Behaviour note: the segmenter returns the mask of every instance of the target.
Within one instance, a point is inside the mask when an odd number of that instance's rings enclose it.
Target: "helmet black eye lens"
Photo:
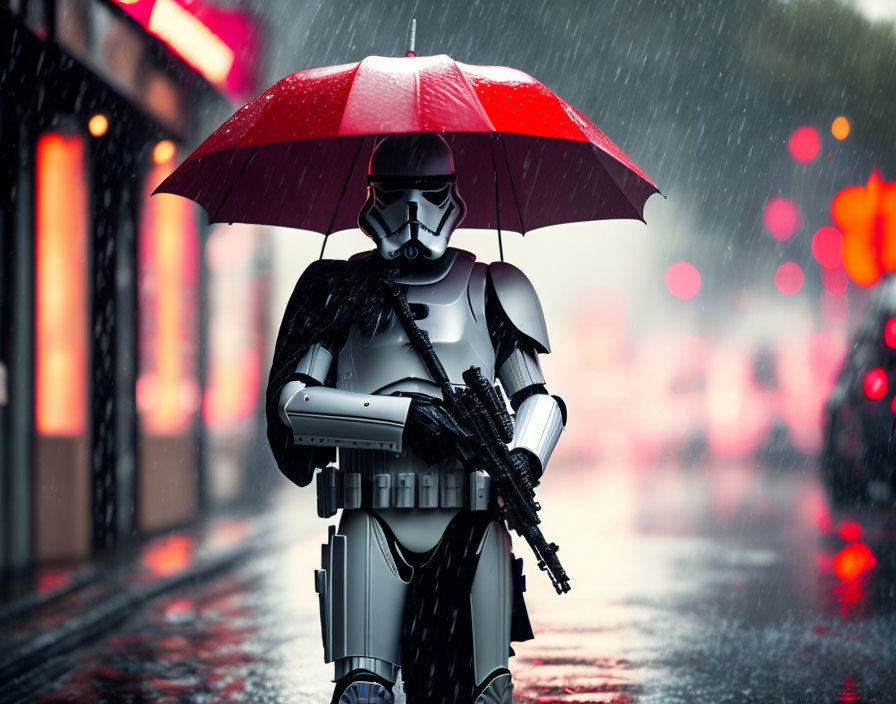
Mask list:
[[[395,203],[401,199],[404,194],[404,190],[382,190],[384,189],[374,187],[374,192],[376,200],[378,206],[383,207],[387,207]]]
[[[443,204],[448,197],[449,193],[449,186],[446,186],[437,190],[424,191],[423,196],[431,203],[438,206]]]

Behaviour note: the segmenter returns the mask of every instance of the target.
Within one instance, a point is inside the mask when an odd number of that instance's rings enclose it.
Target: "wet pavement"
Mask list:
[[[882,513],[831,517],[811,464],[786,469],[755,467],[740,463],[638,468],[605,464],[582,469],[569,462],[553,467],[540,492],[546,536],[558,542],[574,588],[568,596],[556,597],[546,578],[528,565],[528,605],[537,639],[517,645],[512,662],[517,702],[714,703],[896,703],[896,560],[888,546],[896,546],[892,518]],[[141,606],[109,635],[59,660],[34,702],[328,702],[330,669],[323,662],[312,574],[326,530],[306,492],[287,489],[269,521],[276,527],[263,550],[214,577],[172,591]],[[516,539],[516,550],[531,564],[526,546]]]

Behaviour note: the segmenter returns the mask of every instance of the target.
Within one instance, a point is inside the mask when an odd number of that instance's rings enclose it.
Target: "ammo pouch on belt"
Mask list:
[[[318,516],[328,518],[336,514],[338,509],[435,508],[459,508],[468,507],[472,510],[484,510],[488,507],[490,496],[490,477],[483,471],[466,472],[463,468],[447,469],[434,466],[424,471],[397,471],[376,473],[366,476],[360,472],[344,471],[330,464],[316,475]],[[362,491],[362,484],[366,481],[372,484],[367,491]]]

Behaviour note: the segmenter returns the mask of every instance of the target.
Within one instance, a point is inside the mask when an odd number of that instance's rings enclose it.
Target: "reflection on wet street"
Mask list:
[[[896,701],[896,621],[894,599],[896,534],[886,515],[830,516],[813,464],[786,468],[729,464],[651,466],[578,466],[568,458],[554,466],[541,488],[545,534],[558,543],[574,589],[557,598],[545,576],[537,573],[521,540],[515,546],[527,562],[529,609],[537,639],[517,645],[513,661],[517,702],[601,702],[653,704],[684,702],[882,703]],[[70,659],[68,674],[42,692],[38,701],[328,702],[330,667],[323,664],[312,575],[326,531],[306,493],[289,489],[276,511],[276,534],[271,548],[225,575],[155,600],[110,637]]]

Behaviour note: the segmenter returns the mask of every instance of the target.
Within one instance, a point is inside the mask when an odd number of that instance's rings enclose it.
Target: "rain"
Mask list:
[[[511,531],[513,556],[523,558],[526,608],[535,638],[512,643],[513,703],[896,703],[896,207],[896,6],[889,0],[761,0],[711,3],[688,0],[482,0],[433,2],[369,0],[11,0],[0,7],[0,591],[0,702],[327,702],[333,694],[334,664],[325,662],[318,594],[322,545],[342,514],[322,519],[314,482],[290,481],[268,432],[278,338],[325,328],[338,365],[353,348],[338,326],[363,314],[368,338],[397,323],[363,272],[325,285],[322,271],[368,272],[351,256],[376,249],[357,224],[375,138],[354,133],[331,142],[315,132],[340,121],[337,91],[311,97],[299,73],[313,69],[322,85],[366,57],[406,57],[414,20],[413,60],[446,55],[475,77],[506,81],[519,103],[505,113],[528,125],[547,121],[514,70],[527,74],[588,119],[644,173],[639,202],[626,202],[626,218],[602,216],[604,172],[582,165],[601,148],[554,139],[558,170],[509,128],[488,161],[491,134],[447,133],[468,215],[449,243],[483,263],[504,261],[522,270],[541,300],[551,351],[539,355],[547,392],[563,398],[565,425],[536,492],[542,531],[569,575],[571,591],[558,595],[521,534]],[[366,94],[365,120],[393,114],[402,79]],[[297,280],[312,271],[306,318],[291,322]],[[278,110],[284,111],[272,150],[259,125]],[[446,78],[439,101],[456,100]]]

